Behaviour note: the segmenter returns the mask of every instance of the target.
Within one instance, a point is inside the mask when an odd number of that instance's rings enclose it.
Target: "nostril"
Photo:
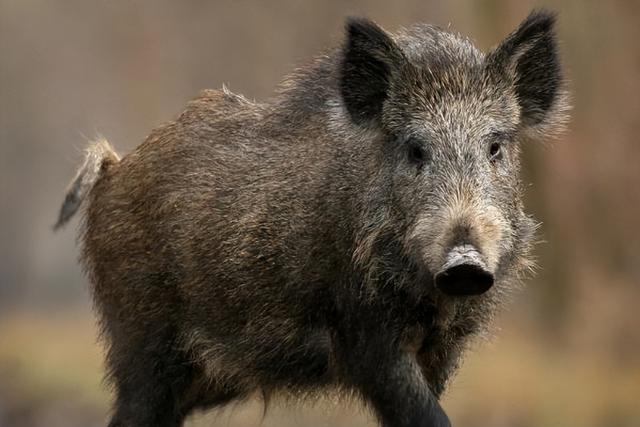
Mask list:
[[[439,272],[435,278],[436,287],[446,294],[459,296],[466,295],[479,295],[487,291],[493,286],[494,280],[494,276],[479,265],[475,264],[459,264],[448,268]]]
[[[460,296],[465,295],[478,295],[487,291],[493,286],[494,278],[492,272],[488,270],[482,256],[474,246],[470,245],[459,245],[451,249],[447,255],[446,262],[442,268],[435,276],[435,284],[438,289],[447,294]]]

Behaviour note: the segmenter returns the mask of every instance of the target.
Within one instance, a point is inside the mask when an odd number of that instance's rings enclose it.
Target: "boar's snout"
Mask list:
[[[454,296],[459,296],[480,295],[487,291],[493,286],[494,280],[494,275],[487,267],[481,255],[476,248],[470,245],[460,245],[451,249],[446,257],[445,262],[442,268],[435,276],[435,284],[438,289],[446,294]]]

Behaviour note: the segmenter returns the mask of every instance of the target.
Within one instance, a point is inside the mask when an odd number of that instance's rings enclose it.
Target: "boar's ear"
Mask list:
[[[558,132],[566,122],[567,100],[557,49],[554,27],[556,15],[546,10],[534,11],[496,48],[487,57],[486,63],[490,73],[500,78],[505,78],[514,88],[521,110],[521,122],[526,127],[544,134]]]
[[[342,59],[340,66],[340,89],[342,98],[350,117],[355,123],[364,125],[380,117],[384,102],[387,98],[391,76],[395,68],[405,59],[400,49],[384,30],[371,21],[361,18],[349,18],[346,25],[347,39],[343,48]]]

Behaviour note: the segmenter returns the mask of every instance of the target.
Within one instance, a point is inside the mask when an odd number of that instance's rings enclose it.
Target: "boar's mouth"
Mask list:
[[[487,267],[480,254],[473,246],[467,245],[462,245],[454,248],[448,253],[445,263],[441,269],[435,276],[435,284],[438,289],[447,295],[456,296],[464,296],[479,295],[484,293],[492,287],[494,283],[494,276]]]

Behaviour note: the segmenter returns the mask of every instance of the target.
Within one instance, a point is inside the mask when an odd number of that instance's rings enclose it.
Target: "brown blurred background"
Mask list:
[[[202,88],[220,88],[223,83],[250,98],[265,99],[284,75],[322,49],[340,42],[345,15],[368,15],[390,31],[421,20],[450,27],[471,37],[484,51],[499,41],[535,6],[547,6],[559,12],[559,33],[574,106],[569,132],[557,143],[525,147],[528,208],[543,222],[538,253],[540,273],[499,318],[495,337],[476,346],[447,392],[443,403],[456,427],[640,426],[640,142],[640,2],[636,1],[386,1],[265,1],[259,2],[167,1],[0,0],[0,427],[105,426],[110,396],[101,381],[102,356],[87,292],[87,283],[76,263],[75,222],[59,235],[50,231],[66,185],[74,173],[87,139],[103,134],[124,154],[140,143],[153,127],[173,118]],[[326,401],[311,407],[300,405],[288,410],[275,406],[263,420],[260,403],[240,404],[226,411],[193,416],[188,426],[357,426],[372,425],[370,418],[355,406]]]

